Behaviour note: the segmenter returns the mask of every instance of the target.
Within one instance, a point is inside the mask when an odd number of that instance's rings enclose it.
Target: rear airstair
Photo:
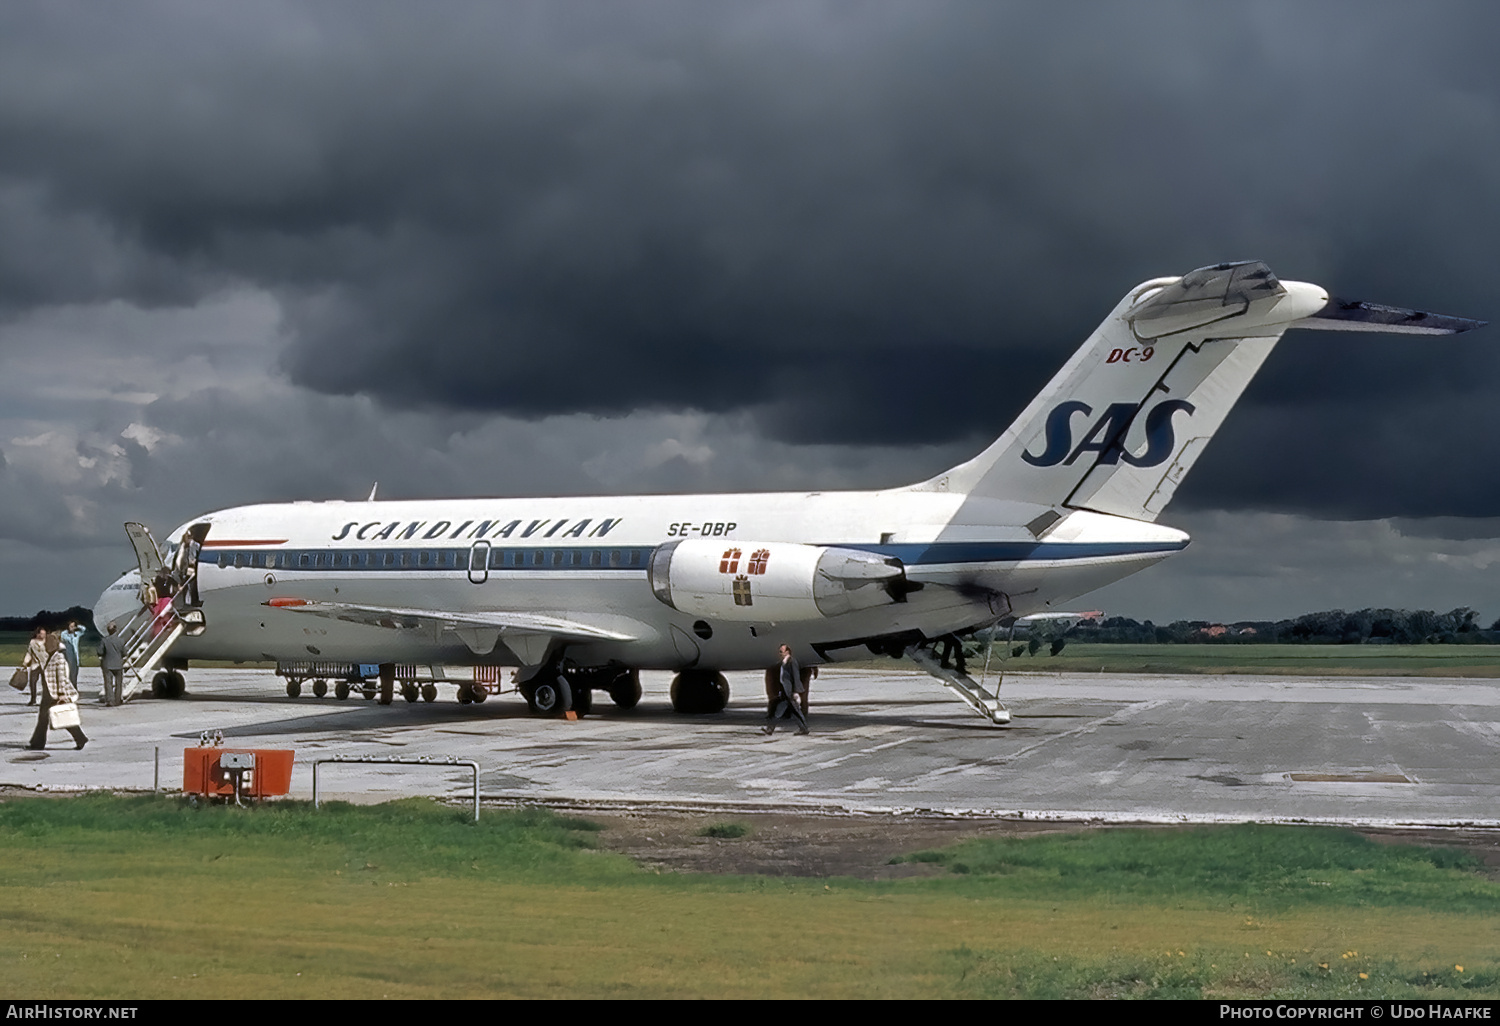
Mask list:
[[[1011,721],[1011,713],[999,700],[998,694],[999,684],[997,680],[995,694],[991,695],[980,682],[970,677],[962,666],[962,660],[956,660],[954,666],[949,666],[947,659],[937,655],[929,648],[912,645],[905,650],[906,657],[934,677],[980,715],[996,725],[1008,725]]]

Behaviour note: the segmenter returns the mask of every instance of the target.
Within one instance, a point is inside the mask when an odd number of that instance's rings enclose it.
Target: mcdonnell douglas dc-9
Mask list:
[[[436,680],[458,682],[460,701],[477,701],[511,683],[537,715],[589,710],[596,689],[625,709],[639,701],[641,669],[673,671],[672,704],[681,712],[718,712],[729,698],[723,671],[765,668],[785,642],[804,666],[881,654],[910,657],[995,724],[1009,722],[1009,712],[950,655],[964,638],[1032,615],[1054,613],[1074,598],[1160,562],[1188,545],[1188,535],[1155,521],[1283,333],[1292,328],[1440,335],[1470,330],[1484,322],[1335,299],[1316,285],[1280,280],[1263,263],[1242,261],[1152,280],[1133,288],[1004,434],[974,458],[917,484],[875,491],[382,501],[251,505],[210,513],[178,527],[164,553],[140,524],[127,525],[139,562],[105,591],[94,610],[98,627],[116,621],[129,635],[133,681],[169,698],[183,693],[182,670],[191,659],[275,661],[293,696],[309,678],[320,697],[332,679],[337,693],[434,698]]]

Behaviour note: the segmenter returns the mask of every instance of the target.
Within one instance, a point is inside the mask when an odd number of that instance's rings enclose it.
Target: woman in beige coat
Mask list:
[[[42,669],[43,683],[38,721],[28,747],[33,750],[45,749],[49,725],[49,712],[54,706],[71,703],[76,707],[78,693],[71,683],[69,667],[63,652],[61,639],[55,631],[45,635],[46,660]],[[77,749],[82,749],[88,741],[80,726],[75,725],[64,728],[72,735]]]
[[[28,705],[33,705],[37,703],[38,685],[41,680],[43,667],[47,660],[45,645],[46,630],[38,627],[29,642],[27,651],[22,664],[22,669],[28,670],[30,691]]]

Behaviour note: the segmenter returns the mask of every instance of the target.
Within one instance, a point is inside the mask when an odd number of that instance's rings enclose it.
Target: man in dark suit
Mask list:
[[[807,723],[798,701],[798,692],[801,687],[800,669],[792,654],[788,645],[783,644],[780,648],[781,661],[779,667],[781,694],[771,715],[771,722],[762,728],[762,732],[767,735],[773,734],[776,720],[790,714],[798,720],[799,726],[796,732],[800,736],[809,733]]]
[[[110,623],[102,640],[99,651],[103,676],[103,686],[100,698],[102,703],[112,706],[120,706],[123,701],[123,670],[125,639],[118,632],[117,624]]]

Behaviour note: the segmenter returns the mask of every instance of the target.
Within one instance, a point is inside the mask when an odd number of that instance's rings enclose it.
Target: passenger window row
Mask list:
[[[477,554],[476,570],[484,566],[482,549],[361,550],[219,551],[214,561],[218,567],[272,569],[436,569],[467,570]],[[489,569],[587,568],[637,569],[646,567],[650,549],[597,549],[575,548],[527,549],[491,547],[488,552]]]

